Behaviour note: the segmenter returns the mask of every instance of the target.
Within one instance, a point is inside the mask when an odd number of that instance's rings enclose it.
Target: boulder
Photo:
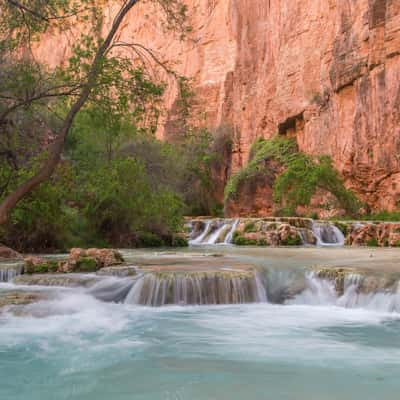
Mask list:
[[[21,254],[14,250],[6,246],[0,244],[0,259],[18,259],[18,260],[23,258]]]

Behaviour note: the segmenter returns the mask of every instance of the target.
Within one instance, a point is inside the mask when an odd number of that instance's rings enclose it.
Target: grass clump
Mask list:
[[[400,211],[396,211],[392,212],[388,211],[379,211],[379,212],[365,215],[361,218],[364,220],[372,221],[400,221]]]

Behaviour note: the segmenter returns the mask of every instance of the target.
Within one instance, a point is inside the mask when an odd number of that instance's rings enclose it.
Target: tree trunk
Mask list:
[[[24,196],[28,194],[43,182],[50,178],[59,163],[66,139],[69,133],[75,117],[86,102],[96,82],[98,76],[101,71],[99,69],[99,63],[106,53],[126,15],[139,0],[129,0],[121,7],[105,40],[97,51],[88,74],[86,83],[81,93],[78,98],[72,106],[55,141],[51,146],[49,150],[49,156],[40,169],[38,173],[23,183],[7,196],[0,205],[0,225],[6,223],[10,212]]]

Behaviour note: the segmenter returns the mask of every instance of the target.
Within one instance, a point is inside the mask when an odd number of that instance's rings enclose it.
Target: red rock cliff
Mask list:
[[[257,136],[269,137],[277,132],[296,135],[301,150],[311,154],[329,154],[349,186],[376,208],[394,209],[400,199],[400,0],[187,0],[193,31],[188,40],[181,42],[173,35],[165,32],[156,12],[143,5],[130,16],[123,29],[122,36],[151,47],[162,59],[177,60],[176,69],[193,79],[198,99],[197,104],[200,122],[212,127],[229,124],[235,131],[234,169],[246,163],[250,145]],[[171,89],[165,101],[173,109],[175,92]],[[62,55],[62,46],[58,44],[58,52]]]

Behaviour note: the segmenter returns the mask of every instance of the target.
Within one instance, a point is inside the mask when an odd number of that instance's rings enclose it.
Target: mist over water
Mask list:
[[[61,400],[67,399],[92,400],[225,399],[244,399],[331,400],[340,398],[356,400],[397,399],[400,388],[400,315],[397,308],[387,305],[397,299],[399,293],[376,293],[374,302],[353,291],[355,278],[350,279],[342,296],[336,296],[331,283],[318,279],[312,274],[304,274],[304,269],[274,268],[263,274],[269,302],[223,305],[166,305],[160,308],[123,303],[133,287],[133,281],[126,278],[106,277],[89,288],[46,288],[54,295],[45,300],[26,306],[23,314],[0,313],[0,399]],[[13,283],[1,283],[0,291],[13,290]],[[305,284],[305,290],[299,290]]]

